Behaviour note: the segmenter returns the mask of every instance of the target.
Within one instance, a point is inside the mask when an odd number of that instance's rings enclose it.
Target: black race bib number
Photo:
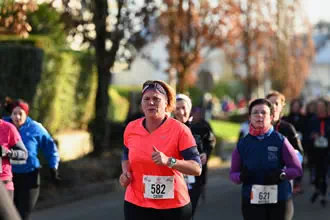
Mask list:
[[[166,185],[164,184],[151,184],[151,193],[154,194],[160,194],[164,195],[165,193]]]
[[[259,195],[259,200],[261,201],[265,200],[263,201],[269,201],[270,197],[270,193],[268,192],[260,192]]]

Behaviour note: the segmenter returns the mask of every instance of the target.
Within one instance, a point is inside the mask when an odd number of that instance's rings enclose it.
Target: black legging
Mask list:
[[[274,204],[264,204],[260,205],[256,204],[250,204],[249,200],[243,200],[242,203],[242,212],[244,220],[291,220],[294,212],[293,203],[292,199],[290,199],[286,201],[279,201],[278,203]]]
[[[39,171],[37,168],[35,171],[27,173],[14,173],[13,182],[14,180],[14,202],[17,209],[23,220],[27,220],[30,219],[30,216],[33,209],[38,199],[39,195],[39,191],[40,179]]]
[[[190,202],[188,205],[178,208],[168,209],[157,209],[140,207],[126,201],[124,203],[124,210],[125,220],[190,220],[191,218],[191,206]]]
[[[316,149],[313,156],[314,156],[315,172],[315,178],[314,185],[321,195],[326,196],[328,186],[327,185],[328,165],[329,167],[328,161],[329,159],[327,150],[320,149]]]
[[[191,187],[193,188],[189,190],[189,195],[191,200],[192,208],[192,216],[194,216],[198,203],[202,190],[202,185],[198,184],[195,184]]]

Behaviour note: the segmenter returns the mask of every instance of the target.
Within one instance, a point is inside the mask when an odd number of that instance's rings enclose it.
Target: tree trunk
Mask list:
[[[245,50],[244,61],[246,68],[246,91],[245,96],[246,100],[250,100],[252,96],[253,90],[253,73],[251,72],[252,70],[249,58],[250,56],[250,43],[249,32],[247,31],[245,31],[244,36]]]
[[[170,86],[174,89],[176,89],[177,81],[177,73],[175,68],[170,68],[169,73],[168,71],[169,76],[169,80],[168,81]]]
[[[253,90],[253,76],[250,60],[251,51],[250,44],[251,44],[250,33],[251,29],[250,31],[251,18],[250,16],[252,4],[248,1],[247,4],[248,2],[247,8],[245,14],[246,18],[245,25],[243,32],[243,39],[245,51],[244,52],[244,63],[246,67],[246,91],[245,96],[246,100],[250,100],[252,96]]]
[[[95,104],[95,119],[93,133],[94,150],[94,154],[100,155],[109,144],[110,130],[108,120],[108,115],[109,97],[108,90],[111,79],[110,67],[107,62],[107,54],[105,42],[106,40],[106,18],[108,15],[108,5],[107,0],[99,0],[95,2],[95,11],[94,16],[96,27],[96,38],[95,43],[96,57],[98,76],[98,85]]]
[[[94,138],[94,154],[99,155],[103,153],[105,148],[109,146],[110,126],[109,128],[108,117],[109,98],[108,89],[110,82],[111,78],[111,74],[108,67],[104,63],[97,61],[98,77],[98,85],[95,103],[95,127],[93,136]],[[96,58],[100,60],[100,57]]]

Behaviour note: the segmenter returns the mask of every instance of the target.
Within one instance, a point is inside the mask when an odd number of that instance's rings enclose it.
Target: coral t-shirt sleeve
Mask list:
[[[190,129],[186,126],[182,126],[181,131],[179,135],[179,151],[183,151],[189,148],[197,146],[194,138],[192,134]]]

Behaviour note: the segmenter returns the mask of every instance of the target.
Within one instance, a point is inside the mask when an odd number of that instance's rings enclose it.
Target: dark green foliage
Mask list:
[[[202,105],[203,97],[204,94],[199,88],[195,87],[191,87],[189,88],[188,89],[188,94],[192,101],[193,106],[200,106]]]
[[[228,96],[232,98],[233,99],[235,99],[238,94],[243,94],[244,92],[244,86],[241,82],[233,80],[229,81],[227,80],[225,81],[219,81],[214,87],[211,92],[213,94],[219,98],[223,98],[224,96]]]
[[[0,73],[0,78],[3,83],[0,91],[1,99],[5,96],[9,96],[13,98],[23,98],[31,104],[31,116],[35,119],[43,124],[52,133],[80,128],[87,128],[88,123],[94,114],[94,106],[96,90],[96,82],[97,76],[93,63],[92,54],[85,52],[79,52],[56,50],[52,41],[45,37],[32,37],[22,41],[20,46],[20,39],[7,37],[6,38],[0,38],[0,67],[2,71]],[[28,45],[34,45],[42,49],[29,46],[25,46],[28,41]]]
[[[141,86],[121,86],[111,85],[111,88],[115,89],[119,94],[121,96],[122,96],[128,100],[129,100],[130,96],[131,91],[132,92],[141,93]]]
[[[23,98],[29,102],[31,102],[36,92],[36,87],[40,81],[41,77],[42,69],[43,58],[44,54],[42,50],[31,46],[20,45],[16,45],[2,44],[0,41],[0,65],[1,69],[0,74],[0,80],[1,84],[0,95],[1,101],[5,96],[9,96],[13,98]]]
[[[126,96],[121,96],[119,92],[117,91],[120,91],[120,87],[117,87],[117,89],[110,87],[108,91],[109,95],[110,99],[109,97],[108,116],[108,120],[115,122],[124,122],[127,116],[129,109],[129,103],[128,98],[124,97]]]
[[[30,25],[31,25],[32,29],[31,33],[29,34],[36,35],[47,35],[57,46],[57,47],[66,45],[66,40],[67,34],[65,31],[65,26],[61,19],[61,14],[53,7],[48,3],[44,3],[39,5],[38,6],[38,10],[32,12],[27,15],[27,20]]]
[[[56,131],[81,128],[86,128],[89,120],[94,115],[94,102],[96,86],[96,74],[93,68],[92,60],[88,60],[89,55],[82,53],[75,53],[68,51],[63,51],[59,53],[47,53],[47,64],[44,68],[43,78],[38,86],[38,92],[34,100],[34,106],[36,110],[35,117],[44,123],[48,129],[55,132]]]
[[[248,115],[246,114],[234,114],[229,116],[229,121],[231,122],[242,123],[248,119]]]

